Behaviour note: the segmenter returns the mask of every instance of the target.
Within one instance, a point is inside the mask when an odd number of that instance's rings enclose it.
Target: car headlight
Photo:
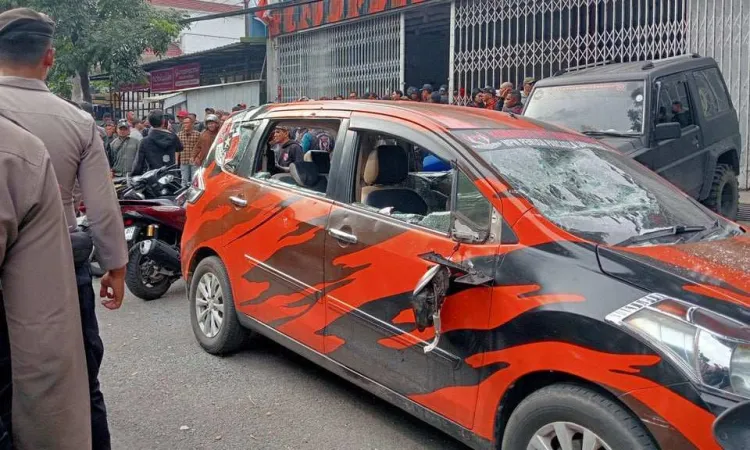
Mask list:
[[[735,320],[690,303],[660,294],[652,293],[608,315],[607,320],[636,334],[644,339],[678,366],[690,379],[704,387],[721,391],[750,399],[750,328]]]

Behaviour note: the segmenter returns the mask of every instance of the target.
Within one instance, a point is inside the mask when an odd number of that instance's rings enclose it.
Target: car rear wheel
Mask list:
[[[707,207],[719,214],[731,220],[736,220],[738,214],[739,200],[739,185],[737,177],[732,167],[726,164],[718,164],[715,171],[712,182],[711,190],[708,197],[704,202]]]
[[[591,389],[579,385],[566,383],[548,386],[535,392],[522,401],[512,414],[506,427],[501,449],[553,450],[617,450],[621,449],[640,450],[656,450],[657,448],[648,432],[634,415],[615,402]]]
[[[240,349],[252,335],[250,331],[243,328],[239,322],[235,308],[231,287],[225,267],[217,257],[208,257],[198,264],[192,277],[189,292],[189,299],[192,329],[196,338],[203,349],[212,354],[219,355],[231,353]]]

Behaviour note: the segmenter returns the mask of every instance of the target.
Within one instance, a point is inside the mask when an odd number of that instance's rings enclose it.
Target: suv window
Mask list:
[[[662,78],[658,80],[661,84],[660,98],[655,120],[657,124],[661,123],[674,122],[680,123],[681,127],[685,128],[694,124],[693,113],[687,87],[687,82],[683,73]]]
[[[338,131],[342,122],[338,120],[320,119],[322,120],[282,120],[272,123],[266,136],[261,140],[255,159],[254,170],[251,177],[294,188],[325,195],[327,190],[330,168],[331,157],[335,148]]]
[[[450,229],[450,209],[454,172],[450,164],[429,151],[401,138],[376,132],[362,132],[358,134],[357,165],[357,173],[354,196],[354,202],[359,206],[402,221],[432,229],[447,234]]]
[[[710,68],[693,73],[698,94],[698,98],[704,117],[709,119],[717,116],[725,112],[731,108],[730,103],[721,74],[717,68]]]

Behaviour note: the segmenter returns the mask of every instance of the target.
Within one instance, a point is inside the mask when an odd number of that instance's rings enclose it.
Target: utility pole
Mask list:
[[[245,38],[250,37],[250,13],[245,13],[244,18],[245,34]],[[244,9],[247,10],[249,7],[250,0],[243,0],[244,5]]]

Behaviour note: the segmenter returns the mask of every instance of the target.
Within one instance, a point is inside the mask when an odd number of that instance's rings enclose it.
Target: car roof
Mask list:
[[[690,55],[684,55],[658,60],[608,64],[604,64],[583,68],[541,80],[535,84],[541,87],[598,82],[640,80],[645,80],[702,67],[716,66],[715,59],[708,57],[701,57],[695,53]]]
[[[403,119],[419,124],[430,129],[446,131],[461,129],[540,129],[552,131],[563,131],[563,129],[554,125],[534,120],[530,120],[519,115],[514,115],[485,109],[468,107],[407,101],[373,100],[326,100],[316,101],[265,105],[265,110],[258,113],[258,117],[270,112],[289,111],[312,111],[319,110],[356,112],[386,115]]]

